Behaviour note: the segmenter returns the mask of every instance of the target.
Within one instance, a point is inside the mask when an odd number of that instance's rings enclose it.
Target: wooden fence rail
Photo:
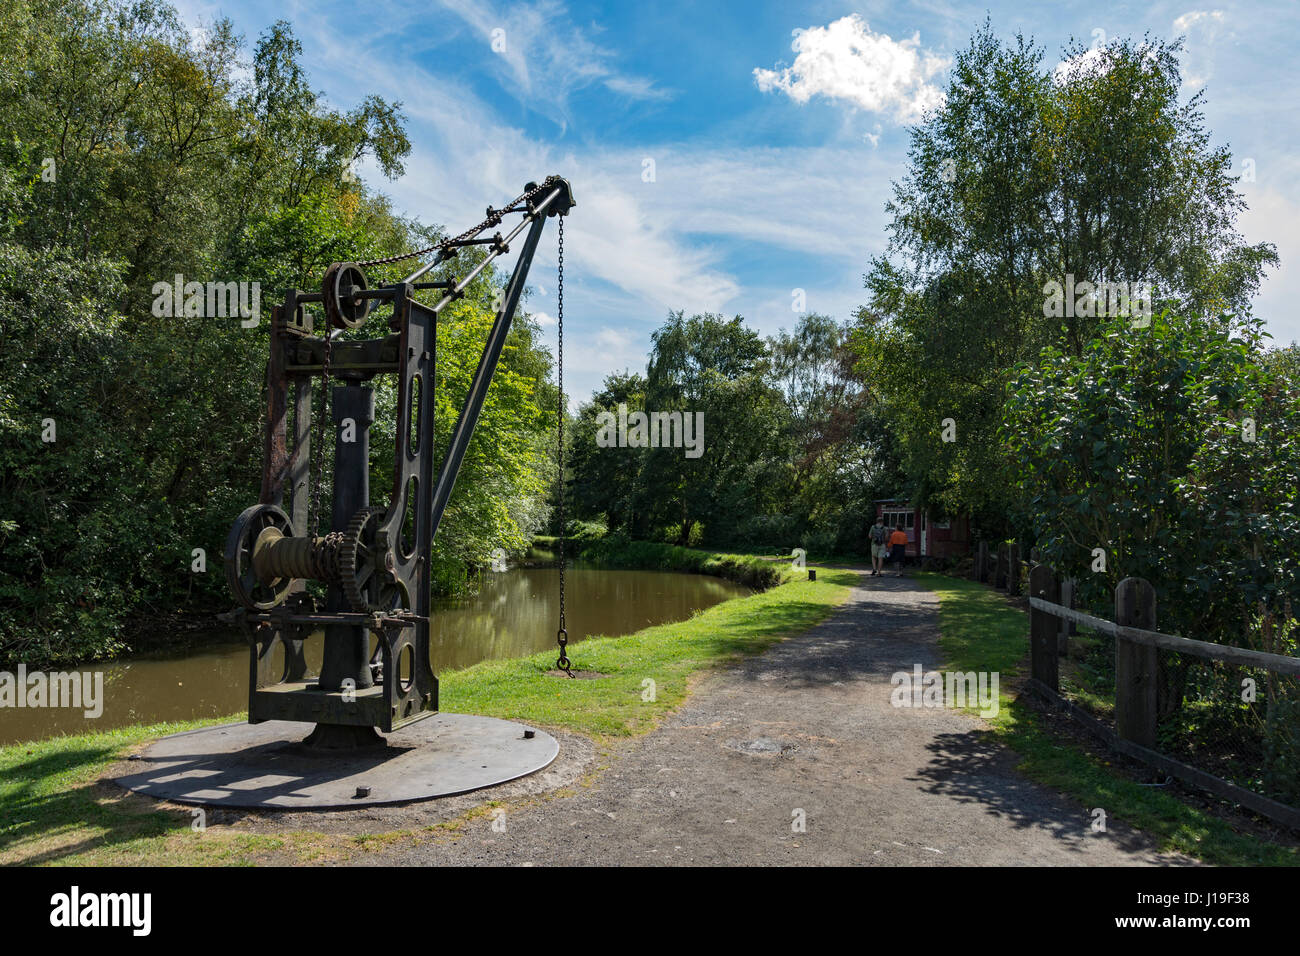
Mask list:
[[[1300,658],[1281,655],[1207,642],[1125,626],[1076,610],[1031,596],[1029,600],[1031,608],[1044,611],[1055,617],[1093,628],[1095,631],[1141,644],[1149,644],[1164,650],[1174,651],[1239,665],[1271,670],[1285,674],[1300,676]]]
[[[1300,677],[1300,659],[1156,632],[1156,603],[1154,587],[1147,580],[1126,577],[1115,590],[1115,622],[1069,608],[1061,603],[1061,585],[1050,567],[1038,563],[1031,568],[1029,581],[1031,688],[1103,737],[1114,749],[1283,824],[1300,830],[1300,809],[1273,800],[1156,752],[1158,652],[1164,650]],[[1059,695],[1059,657],[1063,649],[1061,622],[1073,622],[1116,638],[1115,727],[1113,731]]]

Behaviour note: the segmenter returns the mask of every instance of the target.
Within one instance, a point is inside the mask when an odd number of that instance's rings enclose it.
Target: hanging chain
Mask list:
[[[308,538],[319,536],[320,506],[320,496],[323,479],[325,428],[326,412],[329,396],[330,367],[332,351],[332,338],[327,324],[324,337],[324,346],[322,368],[322,392],[316,432],[316,444],[313,450],[311,498],[308,520]]]
[[[557,634],[559,656],[556,667],[573,679],[572,664],[565,653],[568,640],[565,612],[565,520],[564,497],[564,435],[565,405],[563,371],[564,364],[563,341],[564,227],[564,215],[559,215],[558,222],[557,354],[558,405],[557,410],[558,486],[559,546],[559,628]]]

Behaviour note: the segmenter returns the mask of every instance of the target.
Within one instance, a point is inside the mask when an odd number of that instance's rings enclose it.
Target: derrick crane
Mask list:
[[[240,624],[250,645],[249,723],[283,719],[317,724],[305,743],[330,750],[383,743],[377,731],[390,732],[438,711],[438,683],[430,664],[430,565],[432,544],[483,405],[547,219],[566,215],[575,204],[568,181],[553,175],[540,184],[529,183],[520,196],[467,231],[419,252],[366,262],[336,262],[327,269],[319,293],[291,289],[272,315],[268,369],[268,412],[260,501],[239,515],[224,547],[227,580],[239,607],[223,618]],[[438,314],[525,231],[520,252],[447,447],[435,472],[434,396]],[[375,420],[374,390],[365,383],[384,373],[398,376],[393,487],[386,507],[370,507],[369,431]],[[330,531],[318,535],[321,473],[325,409],[318,409],[313,450],[313,384],[319,379],[324,396],[332,377],[339,381],[328,394],[335,439]],[[463,277],[422,282],[433,268],[475,244],[488,247],[488,255]],[[431,255],[429,260],[399,282],[370,289],[363,267]],[[391,306],[387,336],[374,339],[334,341],[344,331],[363,326],[375,306]],[[323,660],[319,675],[309,675],[304,647],[322,633]],[[431,308],[413,298],[420,289],[446,290]],[[482,235],[515,214],[523,218],[508,234]],[[327,326],[317,335],[307,304],[322,306]],[[308,580],[328,585],[323,606],[306,588]],[[293,386],[292,443],[289,439],[289,385]],[[277,649],[282,651],[283,667],[273,667]]]

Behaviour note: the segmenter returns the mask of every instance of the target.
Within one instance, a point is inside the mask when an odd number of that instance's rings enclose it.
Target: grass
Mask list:
[[[521,659],[485,661],[467,669],[440,675],[441,704],[449,710],[507,718],[587,734],[600,742],[646,733],[686,698],[693,680],[706,670],[762,650],[821,621],[846,599],[856,574],[825,569],[814,584],[797,575],[769,590],[717,604],[685,621],[652,627],[624,637],[587,639],[570,648],[575,667],[608,675],[595,680],[570,680],[545,674],[554,666],[554,650]],[[230,719],[130,727],[101,733],[62,737],[0,748],[0,863],[102,865],[128,864],[239,865],[270,860],[301,863],[333,860],[368,851],[396,837],[392,834],[343,835],[294,830],[269,836],[218,826],[196,833],[190,810],[160,810],[144,800],[95,783],[111,763],[159,736]],[[403,830],[403,839],[424,838]],[[430,830],[455,830],[444,824]]]
[[[989,721],[994,736],[1023,757],[1018,769],[1029,778],[1069,794],[1088,807],[1102,807],[1110,819],[1119,819],[1153,836],[1162,850],[1181,852],[1215,865],[1298,865],[1300,858],[1295,848],[1279,846],[1234,830],[1227,822],[1155,788],[1140,786],[1074,743],[1049,733],[1038,713],[1004,691],[1028,657],[1028,616],[986,585],[935,574],[919,574],[918,578],[940,598],[940,643],[946,667],[956,671],[999,671],[1001,696],[999,714]]]

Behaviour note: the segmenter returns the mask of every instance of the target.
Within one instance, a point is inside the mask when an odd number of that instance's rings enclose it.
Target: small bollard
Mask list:
[[[357,786],[355,794],[355,798],[365,798],[371,795],[371,787],[367,786]]]
[[[524,739],[535,739],[535,731],[530,729],[525,729],[523,735]]]
[[[816,582],[816,569],[809,568],[807,574],[808,572],[808,581],[812,582]]]

